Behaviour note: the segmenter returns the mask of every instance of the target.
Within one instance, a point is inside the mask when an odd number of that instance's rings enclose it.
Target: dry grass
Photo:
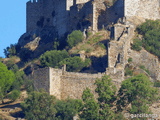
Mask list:
[[[85,40],[81,43],[80,43],[74,47],[68,52],[71,54],[79,54],[83,52],[86,56],[94,56],[98,57],[106,55],[106,51],[107,52],[105,47],[103,43],[100,42],[106,42],[109,37],[109,33],[108,32],[103,30],[91,35]]]

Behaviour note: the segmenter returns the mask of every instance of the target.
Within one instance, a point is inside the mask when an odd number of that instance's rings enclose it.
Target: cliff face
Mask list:
[[[141,52],[132,51],[134,50],[130,51],[129,55],[133,60],[133,64],[136,66],[145,66],[145,68],[149,70],[150,77],[154,79],[155,80],[160,80],[160,63],[158,59],[159,58],[155,56],[143,49],[144,50],[139,51]]]
[[[21,58],[21,54],[25,54],[28,55],[28,59],[32,59],[37,58],[42,54],[48,50],[52,50],[53,48],[54,42],[56,42],[57,38],[57,34],[54,27],[48,27],[50,26],[39,29],[35,29],[34,31],[27,32],[23,34],[20,38],[18,42],[18,46],[20,46],[20,51],[19,53]]]

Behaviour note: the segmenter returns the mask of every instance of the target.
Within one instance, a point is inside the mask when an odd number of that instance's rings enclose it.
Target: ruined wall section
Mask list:
[[[70,15],[69,13],[70,21],[69,19],[70,23],[69,25],[70,31],[76,30],[80,30],[83,31],[85,29],[89,29],[87,28],[92,27],[93,21],[93,6],[91,1],[88,2],[84,4],[79,4],[75,5],[70,8]]]
[[[128,62],[129,55],[128,54],[130,50],[130,44],[132,37],[133,39],[134,33],[134,26],[130,25],[119,24],[119,23],[114,25],[114,28],[112,32],[114,32],[114,40],[112,40],[109,42],[108,49],[108,67],[107,69],[112,76],[116,78],[114,79],[119,78],[121,81],[124,80],[124,70],[125,66]]]
[[[67,0],[66,6],[66,10],[68,10],[69,12],[71,5],[72,7],[74,3],[73,2],[75,1],[71,0]]]
[[[105,0],[104,1],[104,2],[99,2],[101,3],[97,4],[97,8],[99,15],[97,19],[98,21],[98,29],[103,29],[103,28],[107,29],[105,28],[109,25],[117,22],[119,18],[125,17],[124,16],[124,0],[117,0],[114,4],[113,6],[109,7],[108,8],[107,4],[105,4]],[[102,6],[104,7],[101,7]]]
[[[62,74],[62,70],[60,69],[49,68],[49,78],[50,84],[49,91],[50,95],[53,95],[57,97],[55,98],[61,99],[61,90],[63,86],[60,84],[62,83],[61,78]]]
[[[125,0],[125,15],[126,17],[135,16],[141,17],[147,19],[160,19],[160,0]]]
[[[49,68],[40,68],[36,70],[35,70],[31,76],[31,77],[34,81],[34,84],[35,90],[43,89],[47,92],[51,92],[49,91],[50,87],[50,83],[49,78],[50,80],[49,73]]]
[[[114,84],[119,88],[121,83],[120,78],[116,76],[117,78],[113,77],[116,75],[114,74],[109,74],[105,72],[105,73],[92,74],[86,73],[69,72],[62,70],[64,69],[46,68],[39,68],[32,73],[34,74],[30,77],[34,80],[34,84],[35,90],[43,89],[51,95],[53,95],[57,97],[59,99],[64,99],[69,98],[80,99],[82,95],[84,90],[88,87],[90,90],[91,88],[92,93],[96,96],[95,90],[96,86],[94,84],[96,79],[101,77],[107,74],[108,75],[110,75],[111,79],[112,79]]]
[[[90,89],[91,89],[92,92],[95,96],[95,90],[96,86],[94,85],[95,81],[97,78],[101,78],[104,74],[98,73],[100,74],[90,74],[84,73],[66,72],[62,77],[61,81],[61,85],[64,87],[61,87],[61,96],[62,98],[60,99],[65,99],[69,97],[69,98],[80,99],[81,99],[82,94],[84,90],[88,87]]]
[[[82,4],[87,2],[91,0],[76,0],[76,4]]]

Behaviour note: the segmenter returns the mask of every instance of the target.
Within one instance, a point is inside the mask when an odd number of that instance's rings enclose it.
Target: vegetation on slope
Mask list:
[[[158,92],[156,88],[154,88],[148,77],[142,74],[138,75],[130,78],[123,81],[121,87],[118,92],[118,94],[116,94],[116,88],[109,76],[104,76],[100,79],[97,79],[95,83],[96,87],[95,91],[98,95],[98,98],[94,96],[89,88],[87,88],[83,91],[82,100],[75,99],[75,100],[71,99],[63,100],[57,100],[55,97],[51,96],[44,92],[38,93],[40,92],[32,92],[26,100],[21,104],[24,112],[25,114],[25,118],[30,119],[36,119],[34,120],[40,119],[65,120],[72,120],[74,116],[78,114],[80,119],[89,120],[104,120],[108,119],[110,120],[125,119],[122,113],[127,107],[127,113],[134,114],[140,114],[144,113],[148,114],[150,113],[149,106],[151,103],[157,100],[157,94]],[[128,106],[131,105],[131,107]]]
[[[143,47],[149,52],[159,57],[160,59],[160,31],[159,33],[160,29],[160,21],[158,20],[155,21],[151,20],[147,20],[146,22],[137,27],[137,30],[138,34],[142,35],[142,39],[137,38],[136,40],[135,38],[133,45],[132,44],[132,49],[137,50],[137,51],[141,50],[141,46]]]
[[[149,108],[150,102],[156,101],[157,90],[156,89],[145,75],[139,75],[130,78],[122,82],[122,85],[117,95],[116,92],[115,86],[109,76],[105,76],[100,79],[97,79],[95,83],[97,87],[95,91],[98,95],[98,98],[95,98],[91,91],[87,88],[83,93],[82,100],[74,100],[70,99],[64,100],[58,100],[54,97],[50,96],[44,92],[30,92],[28,97],[22,105],[23,111],[26,119],[46,119],[71,120],[75,115],[79,115],[80,119],[84,119],[88,120],[92,119],[96,120],[117,119],[124,119],[122,113],[127,107],[127,112],[133,114],[150,113]],[[67,44],[63,49],[59,49],[59,43],[54,43],[53,50],[45,52],[39,59],[43,67],[49,66],[50,67],[60,67],[65,64],[67,65],[67,71],[74,71],[78,72],[91,65],[93,61],[90,57],[99,50],[100,51],[105,51],[104,53],[106,54],[106,50],[104,40],[106,40],[107,33],[103,32],[99,32],[93,35],[89,34],[85,40],[81,31],[75,31],[68,35]],[[23,71],[19,71],[18,67],[11,63],[8,63],[8,69],[12,71],[16,79],[11,84],[4,97],[12,100],[16,100],[19,95],[19,91],[21,86],[25,85],[25,76]],[[143,37],[142,41],[138,39],[134,41],[132,48],[136,50],[141,50],[142,45],[144,48],[148,45],[152,46],[154,44],[150,44],[148,42],[144,42],[144,40],[151,40],[149,38],[155,37],[154,35],[158,35],[158,33],[153,35],[149,33],[146,35],[147,31],[154,31],[153,29],[157,25],[150,25],[156,21],[151,21],[147,23],[150,27],[148,29],[146,24],[140,26],[136,29]],[[16,55],[15,49],[12,45],[10,48],[6,49],[6,56],[10,57]],[[88,58],[84,60],[74,54],[79,54],[82,50]],[[128,67],[126,74],[133,75]],[[139,67],[147,72],[147,70],[142,66]],[[27,84],[27,87],[31,88],[31,84]],[[159,48],[155,47],[155,51]],[[130,59],[127,61],[131,62],[132,60]],[[95,56],[99,58],[101,56]],[[154,40],[160,41],[156,39]],[[131,105],[131,107],[128,106]]]
[[[14,73],[10,70],[8,70],[6,66],[2,63],[0,61],[0,101],[1,99],[3,104],[4,103],[3,99],[6,97],[7,93],[8,89],[9,90],[15,79],[15,77]]]

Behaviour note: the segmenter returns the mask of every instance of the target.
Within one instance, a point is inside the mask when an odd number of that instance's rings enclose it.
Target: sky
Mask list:
[[[30,0],[2,0],[0,4],[0,57],[5,57],[3,51],[7,46],[10,46],[10,44],[14,44],[18,42],[18,40],[23,33],[25,33],[26,29],[26,2]]]

